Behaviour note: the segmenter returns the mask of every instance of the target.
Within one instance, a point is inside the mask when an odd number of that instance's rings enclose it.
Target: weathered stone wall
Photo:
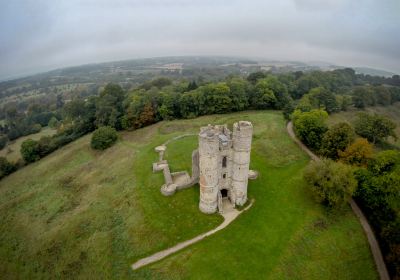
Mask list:
[[[199,149],[192,152],[192,177],[185,171],[175,172],[171,174],[167,161],[162,159],[168,142],[161,146],[156,147],[155,151],[160,153],[159,162],[153,164],[153,171],[163,171],[165,180],[165,184],[161,188],[161,192],[165,195],[172,195],[178,190],[189,187],[199,182],[200,186],[200,196],[199,207],[202,212],[207,213],[215,213],[218,209],[222,212],[222,190],[227,190],[227,195],[230,201],[234,205],[243,205],[247,200],[247,190],[249,175],[250,156],[253,128],[251,122],[241,121],[234,124],[232,133],[225,125],[220,125],[201,127],[199,135]],[[174,140],[188,135],[184,135],[173,138]],[[254,171],[252,177],[257,177]]]
[[[218,134],[210,126],[209,129],[202,131],[199,135],[199,156],[200,176],[199,180],[200,188],[200,198],[199,207],[202,212],[208,213],[212,213],[216,212],[217,208],[217,203],[218,187],[217,187],[219,176],[219,143]]]
[[[235,195],[235,204],[239,205],[243,205],[247,200],[248,173],[249,173],[250,156],[252,136],[253,130],[252,124],[249,122],[240,121],[240,122],[234,124],[233,131],[233,155],[232,178],[232,188]]]
[[[199,136],[200,188],[200,202],[199,204],[200,210],[206,213],[212,213],[216,212],[218,205],[218,196],[221,196],[220,191],[224,189],[228,190],[228,196],[232,203],[236,205],[243,205],[247,200],[247,191],[250,156],[251,144],[253,128],[251,123],[242,121],[234,124],[232,134],[226,126],[209,126],[201,128]]]

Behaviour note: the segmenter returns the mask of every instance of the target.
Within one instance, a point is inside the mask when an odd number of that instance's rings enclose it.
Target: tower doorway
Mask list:
[[[228,190],[227,189],[223,189],[222,188],[221,193],[222,198],[228,197]]]

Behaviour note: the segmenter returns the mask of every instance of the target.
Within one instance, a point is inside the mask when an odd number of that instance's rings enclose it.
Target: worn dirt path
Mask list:
[[[179,243],[176,245],[167,249],[158,252],[148,257],[139,260],[132,264],[131,269],[135,270],[144,266],[158,261],[186,247],[200,241],[205,238],[225,228],[243,212],[249,209],[253,205],[254,200],[252,200],[250,204],[244,209],[240,211],[230,206],[230,203],[224,203],[224,213],[221,215],[224,217],[224,221],[217,227],[207,232],[197,236],[192,239]]]
[[[350,204],[353,211],[360,221],[360,222],[367,237],[372,254],[381,280],[390,280],[390,279],[380,248],[376,239],[373,231],[366,218],[357,204],[352,198]],[[291,121],[287,125],[287,131],[290,136],[300,147],[304,151],[315,161],[320,161],[320,158],[307,148],[296,136],[293,129],[293,125]]]

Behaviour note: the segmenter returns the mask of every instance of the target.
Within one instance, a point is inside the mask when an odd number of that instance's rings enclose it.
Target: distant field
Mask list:
[[[19,159],[21,158],[20,149],[22,142],[28,139],[39,140],[41,137],[54,135],[57,131],[48,127],[44,127],[40,132],[33,134],[21,137],[11,142],[5,147],[1,150],[0,151],[0,156],[6,157],[9,161],[15,162]]]
[[[349,208],[341,216],[330,215],[313,200],[302,179],[302,171],[309,160],[287,136],[284,120],[280,112],[265,111],[207,116],[196,119],[164,122],[131,132],[121,132],[122,139],[114,146],[103,152],[92,151],[89,144],[90,135],[83,137],[37,162],[22,169],[0,181],[0,275],[6,279],[20,278],[39,279],[47,278],[84,279],[312,279],[378,279],[365,236],[358,221]],[[159,262],[136,271],[130,270],[130,265],[137,260],[216,227],[223,219],[218,215],[204,215],[198,209],[199,192],[198,186],[181,191],[170,197],[161,196],[160,189],[164,179],[162,173],[152,173],[151,165],[158,157],[153,148],[178,135],[198,132],[199,127],[210,123],[231,124],[238,120],[251,120],[254,128],[251,168],[260,171],[259,179],[249,183],[249,196],[255,199],[254,205],[224,230]],[[173,171],[184,168],[190,170],[191,152],[197,145],[197,137],[187,137],[169,143],[166,155]]]
[[[351,123],[355,120],[358,113],[363,111],[369,113],[375,113],[387,116],[388,117],[397,124],[396,133],[398,137],[397,141],[395,141],[391,137],[388,142],[396,147],[400,148],[400,102],[398,102],[393,105],[382,107],[384,106],[369,107],[364,110],[360,110],[352,109],[348,111],[336,113],[329,116],[328,121],[328,126],[340,122],[347,122]]]

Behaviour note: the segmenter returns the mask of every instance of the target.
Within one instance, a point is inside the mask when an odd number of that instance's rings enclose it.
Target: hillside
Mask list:
[[[358,110],[354,108],[344,112],[335,113],[330,115],[328,119],[328,124],[331,125],[340,122],[347,122],[352,123],[355,119],[358,112],[365,112],[373,114],[374,113],[386,116],[396,123],[397,126],[395,131],[398,137],[397,141],[391,138],[388,141],[388,143],[400,149],[400,101],[390,106],[382,106],[368,107],[363,110]]]
[[[22,142],[23,142],[28,139],[38,140],[42,137],[47,136],[51,136],[55,134],[56,130],[48,127],[44,127],[40,132],[21,137],[7,144],[7,146],[0,150],[0,156],[6,157],[9,161],[17,162],[16,161],[20,159],[21,159],[21,155],[20,150]]]
[[[165,121],[131,132],[122,132],[120,142],[104,152],[93,151],[89,146],[90,135],[83,137],[0,181],[0,257],[1,261],[0,274],[5,278],[81,278],[186,279],[190,278],[203,279],[286,279],[290,278],[313,279],[376,279],[377,275],[365,236],[358,221],[349,208],[339,216],[331,215],[313,200],[302,179],[302,170],[309,160],[288,137],[281,112],[260,111],[208,116],[190,120]],[[162,196],[159,189],[163,182],[162,173],[151,173],[151,164],[158,158],[153,148],[178,135],[198,132],[200,125],[231,123],[239,120],[250,120],[254,126],[251,168],[260,171],[259,179],[249,183],[249,196],[255,199],[254,205],[227,228],[209,238],[155,264],[136,271],[130,270],[130,265],[137,260],[215,227],[222,221],[220,215],[204,215],[198,209],[198,186],[182,191],[171,197]],[[190,170],[191,152],[197,145],[197,137],[187,137],[170,143],[165,157],[170,162],[172,170],[184,169]]]

